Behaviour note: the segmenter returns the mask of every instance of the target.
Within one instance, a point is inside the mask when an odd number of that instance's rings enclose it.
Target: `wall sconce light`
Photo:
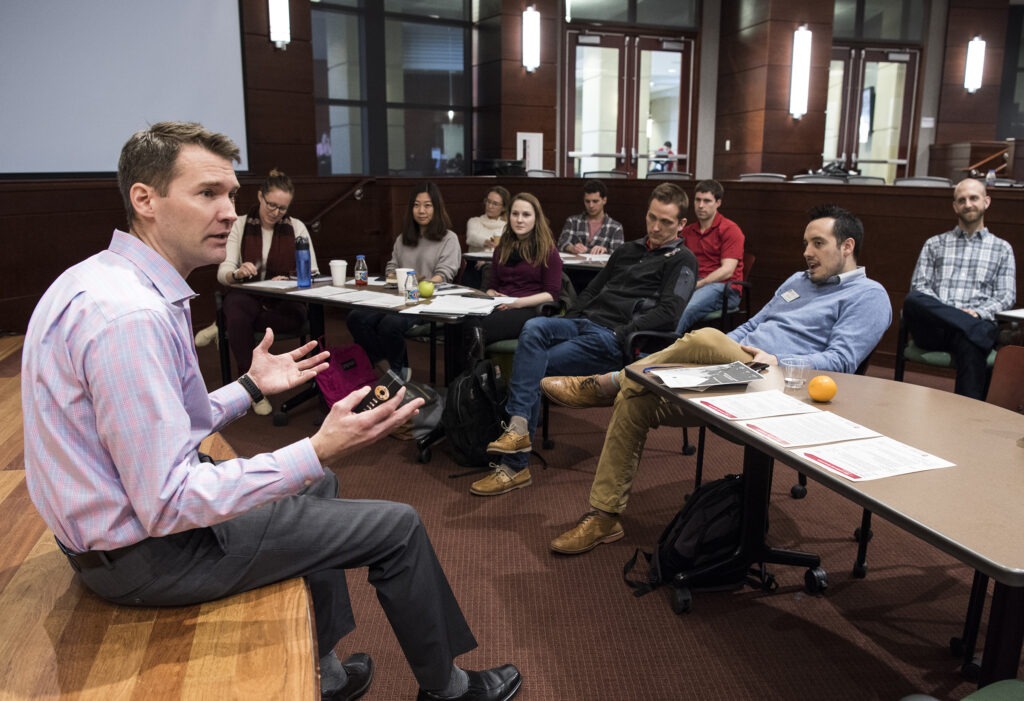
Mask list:
[[[791,73],[790,114],[797,120],[807,113],[809,86],[812,39],[812,33],[805,24],[794,31]]]
[[[985,56],[986,46],[986,42],[976,35],[968,44],[964,82],[964,87],[970,93],[974,93],[981,87]]]
[[[527,72],[534,72],[540,64],[540,14],[532,5],[523,10],[522,27],[522,63]]]
[[[268,0],[269,26],[270,40],[278,49],[285,50],[291,39],[290,30],[290,15],[289,0]]]

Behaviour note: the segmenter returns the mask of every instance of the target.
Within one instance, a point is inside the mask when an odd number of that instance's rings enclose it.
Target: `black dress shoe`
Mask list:
[[[322,694],[322,701],[354,701],[364,695],[371,685],[374,669],[372,658],[367,653],[357,653],[348,657],[342,664],[348,676],[348,680],[343,687],[333,692]]]
[[[521,685],[522,680],[518,669],[511,663],[504,666],[479,672],[466,670],[469,680],[468,690],[462,695],[451,699],[445,699],[431,692],[421,689],[418,694],[417,701],[507,701],[516,695]]]

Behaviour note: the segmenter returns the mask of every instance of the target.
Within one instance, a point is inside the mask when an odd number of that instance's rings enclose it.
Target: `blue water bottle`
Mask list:
[[[298,236],[295,241],[296,268],[297,286],[300,288],[307,288],[311,287],[311,259],[308,239],[302,236]]]

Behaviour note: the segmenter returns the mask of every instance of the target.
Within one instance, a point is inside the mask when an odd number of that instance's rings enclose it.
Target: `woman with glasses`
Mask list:
[[[504,187],[494,186],[487,191],[484,200],[484,214],[468,219],[466,227],[466,242],[469,253],[490,251],[496,246],[504,230],[510,194]],[[464,285],[482,289],[483,277],[486,270],[490,265],[490,261],[475,261],[467,266],[462,279]]]
[[[311,269],[314,275],[318,274],[318,265],[309,232],[303,222],[287,214],[295,194],[293,183],[285,173],[274,168],[259,188],[257,204],[247,214],[237,219],[228,237],[226,257],[218,269],[218,279],[224,286],[258,280],[283,280],[296,273],[295,242],[300,235],[309,241]],[[268,325],[276,333],[299,334],[306,320],[306,306],[301,303],[254,296],[233,287],[225,295],[223,306],[230,349],[242,374],[250,367],[256,340],[254,334],[262,335]],[[273,411],[270,403],[264,399],[253,407],[256,414],[265,415]]]
[[[432,182],[423,182],[410,193],[403,230],[394,243],[392,255],[386,267],[386,281],[396,281],[397,268],[412,268],[419,281],[429,280],[435,283],[451,283],[461,267],[461,248],[457,235],[450,229],[451,223],[438,187]],[[358,309],[348,313],[347,325],[354,341],[364,349],[372,362],[381,369],[386,360],[388,368],[407,381],[411,375],[406,352],[405,331],[423,321],[414,315],[380,312]]]

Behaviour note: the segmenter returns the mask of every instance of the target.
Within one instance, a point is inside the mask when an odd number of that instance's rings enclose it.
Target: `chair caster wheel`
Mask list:
[[[976,659],[969,662],[965,662],[961,667],[960,671],[962,676],[969,681],[975,682],[979,679],[980,673],[980,664]]]
[[[274,426],[280,427],[287,426],[289,422],[289,417],[287,413],[281,412],[275,412],[272,417],[272,422]]]
[[[860,563],[855,563],[852,571],[852,575],[856,578],[861,579],[865,578],[867,573],[867,565]]]
[[[685,456],[690,456],[696,454],[696,448],[692,445],[687,444],[683,446],[681,453]]]
[[[792,499],[803,499],[806,495],[807,491],[806,486],[800,484],[796,484],[791,487],[790,492]]]
[[[813,594],[824,593],[827,589],[828,585],[827,576],[827,572],[820,566],[815,568],[809,568],[805,573],[805,588],[808,593]]]
[[[417,456],[417,461],[422,464],[425,464],[430,462],[432,458],[432,453],[430,447],[419,450]]]
[[[689,613],[692,609],[692,595],[689,588],[672,589],[671,606],[674,613],[678,615],[685,613]]]

